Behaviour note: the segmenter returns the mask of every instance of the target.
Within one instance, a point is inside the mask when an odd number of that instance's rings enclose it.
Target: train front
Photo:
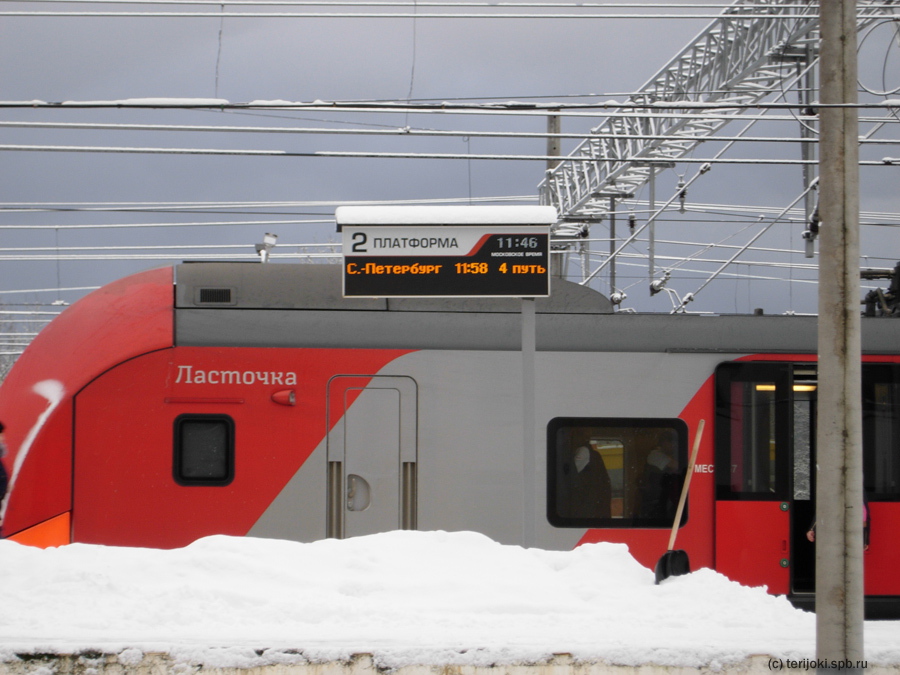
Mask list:
[[[136,356],[173,346],[173,269],[168,267],[135,274],[98,289],[65,310],[40,333],[19,358],[0,387],[0,420],[5,426],[7,454],[3,460],[9,479],[7,490],[0,505],[0,535],[20,543],[47,547],[70,543],[72,539],[74,397],[79,390],[107,369]]]

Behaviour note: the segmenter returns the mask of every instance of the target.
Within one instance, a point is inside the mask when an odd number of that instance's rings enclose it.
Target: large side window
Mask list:
[[[863,422],[864,478],[866,494],[871,500],[900,500],[900,366],[885,364],[863,364]]]
[[[222,486],[232,482],[234,474],[234,422],[228,415],[182,415],[176,418],[174,425],[174,450],[173,473],[175,481],[182,485]]]
[[[672,527],[687,466],[687,425],[678,419],[583,418],[556,418],[549,423],[547,433],[548,455],[548,497],[547,514],[550,524],[559,527],[627,528],[640,527]],[[687,522],[686,509],[681,523]]]

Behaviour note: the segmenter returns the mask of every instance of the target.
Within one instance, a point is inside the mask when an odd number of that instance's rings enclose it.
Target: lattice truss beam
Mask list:
[[[611,198],[636,191],[650,180],[651,172],[659,173],[721,129],[742,108],[706,110],[686,106],[679,109],[668,104],[681,102],[752,105],[784,89],[785,83],[796,74],[796,63],[784,58],[817,45],[819,4],[785,0],[738,0],[729,8],[607,120],[591,131],[598,136],[584,141],[545,176],[539,187],[541,204],[556,206],[561,221],[598,222],[611,207]],[[858,0],[859,28],[893,13],[890,0]],[[659,108],[655,113],[646,106]]]

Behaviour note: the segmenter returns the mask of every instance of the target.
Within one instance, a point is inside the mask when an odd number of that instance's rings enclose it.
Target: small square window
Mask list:
[[[174,426],[174,454],[173,473],[175,481],[182,485],[197,485],[218,486],[227,485],[233,480],[234,468],[234,424],[232,419],[225,415],[183,415],[176,418]]]

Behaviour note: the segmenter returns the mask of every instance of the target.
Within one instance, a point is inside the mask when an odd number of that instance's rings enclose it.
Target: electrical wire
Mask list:
[[[556,8],[657,8],[672,9],[671,2],[497,2],[483,2],[448,0],[444,1],[424,0],[418,3],[414,0],[405,2],[386,0],[229,0],[226,4],[231,5],[266,6],[377,6],[464,7],[468,8],[477,7],[495,8],[500,7]],[[17,4],[63,4],[67,3],[84,4],[171,5],[220,5],[222,0],[16,0]],[[681,1],[677,5],[682,8],[703,9],[731,9],[740,4],[733,1],[720,3],[712,2],[705,3],[699,2],[692,3]],[[800,2],[786,2],[777,4],[777,8],[808,9],[808,3]],[[886,8],[895,7],[891,2],[866,4],[866,8]]]
[[[219,112],[262,110],[370,113],[393,113],[496,114],[532,116],[560,115],[597,117],[597,113],[580,113],[580,111],[602,111],[602,115],[619,117],[689,119],[755,119],[797,121],[793,116],[751,115],[729,112],[735,110],[790,110],[807,107],[797,103],[764,101],[745,103],[720,99],[715,101],[659,100],[653,102],[621,101],[612,100],[571,103],[554,102],[541,104],[524,101],[514,101],[503,103],[463,103],[459,102],[423,103],[411,103],[386,100],[352,101],[348,100],[314,101],[257,100],[248,102],[232,102],[225,99],[209,98],[133,98],[129,99],[81,101],[74,100],[50,102],[41,100],[18,101],[0,100],[0,108],[71,110],[94,109],[116,109],[203,110]],[[895,101],[815,104],[816,109],[851,109],[866,110],[881,109],[892,110],[898,107]]]
[[[858,38],[857,53],[861,52],[865,43],[873,32],[878,28],[885,25],[891,25],[897,32],[897,25],[896,20],[887,20],[876,22],[868,27],[861,37]],[[859,88],[870,94],[886,97],[900,92],[900,85],[892,89],[874,90],[864,85],[861,79],[857,78],[857,84]],[[894,40],[892,39],[885,50],[882,68],[882,86],[885,87],[886,83],[886,77],[887,63]]]
[[[116,17],[139,18],[235,18],[402,19],[416,18],[431,19],[554,19],[573,20],[596,19],[653,19],[722,20],[751,19],[756,17],[789,21],[809,18],[811,9],[808,5],[800,4],[774,7],[784,12],[772,13],[773,6],[750,4],[734,4],[720,12],[709,12],[706,5],[676,5],[659,3],[656,7],[646,6],[637,9],[669,9],[669,13],[655,13],[635,11],[614,13],[609,9],[635,9],[634,5],[582,4],[542,4],[538,5],[493,3],[473,4],[422,4],[414,12],[402,11],[303,11],[297,12],[275,11],[247,11],[217,12],[148,10],[144,11],[80,10],[57,9],[52,11],[32,10],[12,10],[0,11],[0,16],[17,17]],[[479,8],[490,9],[494,12],[434,12],[433,7],[453,7],[468,10]],[[344,7],[400,6],[395,4],[383,5],[334,3],[318,3],[313,6]],[[572,10],[564,13],[527,13],[513,10],[518,9]],[[164,3],[137,2],[124,4],[165,4],[169,5],[222,4],[221,2],[209,3],[168,2]],[[282,3],[237,3],[229,3],[240,7],[278,6]],[[858,15],[863,18],[869,17],[868,11],[882,9],[878,7],[866,7],[859,10]],[[670,11],[681,6],[685,12]],[[407,3],[404,7],[414,6]]]
[[[556,155],[499,154],[430,153],[358,151],[319,151],[301,152],[281,150],[257,150],[235,149],[91,146],[68,146],[0,144],[0,151],[25,152],[62,152],[107,154],[192,155],[303,158],[352,158],[456,160],[518,161],[539,161],[544,162],[559,159]],[[680,157],[676,162],[688,164],[717,164],[771,166],[787,166],[818,165],[818,160],[741,158],[696,158]],[[673,163],[671,158],[621,157],[603,157],[569,156],[567,160],[576,162],[593,163],[608,162],[612,163],[633,162],[666,165]],[[900,163],[900,158],[886,158],[879,160],[859,160],[859,166],[890,166]]]
[[[318,135],[357,135],[415,137],[428,137],[536,139],[555,138],[577,140],[593,139],[642,140],[670,140],[672,135],[654,134],[596,133],[591,132],[573,133],[454,130],[419,129],[404,127],[393,127],[389,129],[364,129],[238,126],[107,123],[28,122],[24,121],[0,121],[0,128],[130,131],[220,133],[255,133]],[[764,143],[815,144],[817,140],[783,136],[717,136],[708,140],[718,142],[736,141],[741,142]],[[900,139],[861,138],[860,143],[864,145],[900,145]],[[889,117],[881,122],[889,122]]]
[[[553,138],[579,140],[605,138],[627,140],[669,140],[671,135],[653,134],[628,134],[584,132],[580,133],[524,132],[420,129],[405,127],[394,127],[387,129],[364,129],[240,126],[192,125],[113,123],[77,123],[55,122],[0,121],[0,128],[54,129],[67,130],[91,130],[179,132],[252,133],[332,135],[362,135],[416,137],[473,137],[527,139],[540,139]],[[771,143],[813,143],[816,141],[791,137],[766,136],[762,137],[739,137],[717,136],[711,140],[720,141],[736,140],[744,142]],[[867,139],[862,142],[870,144],[899,144],[900,139]]]
[[[56,230],[119,229],[157,228],[186,227],[225,227],[234,226],[245,227],[249,225],[259,226],[264,225],[268,227],[275,225],[301,225],[334,223],[333,216],[332,218],[313,220],[281,220],[271,221],[267,220],[251,221],[198,221],[185,223],[171,222],[137,223],[89,224],[34,225],[14,224],[0,224],[0,230]]]

